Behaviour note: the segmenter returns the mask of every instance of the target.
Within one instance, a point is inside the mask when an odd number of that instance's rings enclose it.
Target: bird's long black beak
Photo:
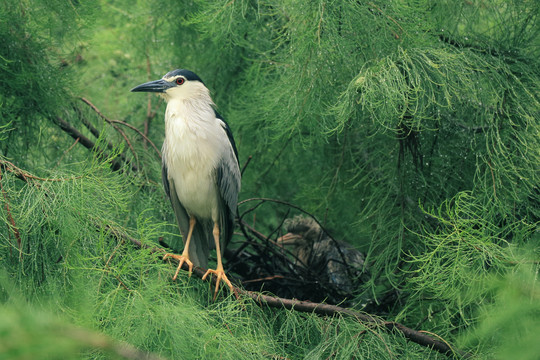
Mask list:
[[[154,92],[159,93],[164,92],[172,86],[173,85],[169,82],[162,79],[158,79],[160,80],[151,81],[137,86],[130,90],[132,92]]]

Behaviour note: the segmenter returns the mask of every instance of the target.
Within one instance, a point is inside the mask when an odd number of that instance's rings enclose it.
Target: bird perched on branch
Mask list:
[[[291,219],[287,219],[284,223],[287,233],[278,239],[277,243],[282,246],[291,247],[291,251],[296,258],[296,265],[304,267],[313,271],[321,281],[344,293],[351,294],[357,289],[359,284],[363,282],[361,278],[364,272],[364,257],[361,252],[355,249],[347,243],[341,241],[337,241],[330,237],[314,219],[300,216],[297,216]]]
[[[165,74],[162,79],[148,82],[131,89],[132,92],[154,92],[162,96],[167,102],[165,117],[165,138],[162,150],[162,179],[165,190],[171,202],[184,241],[184,249],[182,255],[172,254],[164,256],[179,259],[179,265],[173,278],[175,280],[183,263],[187,263],[191,274],[193,266],[207,268],[210,248],[215,246],[217,253],[217,269],[207,269],[203,281],[210,273],[218,276],[214,295],[214,299],[222,279],[234,293],[233,286],[225,274],[222,263],[222,254],[233,233],[234,222],[241,179],[237,151],[231,130],[226,122],[214,109],[215,105],[211,98],[209,90],[196,74],[188,70],[178,69]]]

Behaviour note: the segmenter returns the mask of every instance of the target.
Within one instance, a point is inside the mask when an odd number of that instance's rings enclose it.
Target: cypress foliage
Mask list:
[[[77,2],[23,1],[1,3],[0,41],[0,319],[0,353],[16,360],[31,357],[68,358],[279,358],[445,359],[444,355],[405,340],[404,335],[338,315],[330,317],[257,307],[251,300],[238,301],[231,297],[212,303],[208,284],[183,274],[176,283],[171,282],[172,267],[148,249],[137,249],[126,239],[133,238],[151,246],[181,243],[171,210],[160,186],[160,158],[150,144],[161,145],[163,134],[163,102],[152,96],[143,99],[129,95],[129,88],[178,67],[197,71],[211,90],[219,109],[233,128],[242,164],[251,156],[242,181],[241,199],[264,197],[291,202],[317,216],[333,234],[365,252],[370,280],[358,286],[353,306],[415,329],[425,330],[481,358],[535,358],[540,351],[535,338],[539,331],[538,249],[540,136],[539,5],[533,1],[321,1],[153,1],[141,3],[102,0],[97,6]],[[283,206],[261,207],[256,210],[257,229],[271,235],[291,211]],[[240,205],[241,214],[253,204]],[[236,235],[232,248],[242,239]]]

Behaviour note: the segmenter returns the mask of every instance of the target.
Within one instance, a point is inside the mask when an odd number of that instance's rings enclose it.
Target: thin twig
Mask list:
[[[246,283],[260,282],[267,281],[275,279],[282,279],[285,277],[282,275],[272,275],[274,276],[270,276],[262,278],[256,279],[246,280],[241,283],[247,284]]]
[[[292,134],[285,142],[282,147],[274,158],[270,165],[265,169],[259,177],[261,179],[266,177],[270,172],[273,167],[284,152],[285,150],[291,142],[291,141],[293,137]]]
[[[85,98],[83,97],[79,98],[85,103],[91,107],[101,118],[107,122],[109,122],[109,119],[104,115],[101,112],[95,105]]]
[[[21,180],[28,183],[28,179],[37,180],[47,182],[55,182],[70,181],[82,178],[82,176],[73,177],[69,178],[44,178],[36,176],[24,170],[19,168],[12,163],[4,159],[0,159],[0,169],[2,168],[11,173],[16,177]]]
[[[81,138],[76,138],[74,142],[69,148],[64,151],[62,155],[57,162],[55,168],[58,167],[65,156],[65,155],[71,151],[79,141],[80,139]]]
[[[264,250],[271,251],[275,254],[282,257],[286,258],[286,253],[294,259],[294,260],[303,265],[305,271],[309,272],[312,277],[316,276],[310,268],[295,254],[286,248],[279,245],[274,241],[258,231],[243,220],[240,220],[239,223],[241,229],[246,229],[251,233],[257,238],[262,241],[266,244],[269,243],[276,247],[268,247],[265,245],[260,244],[256,242],[248,242],[249,245],[252,245],[262,247],[264,246]],[[244,236],[249,239],[251,239],[244,230],[243,230]],[[275,248],[279,248],[281,252],[276,252]],[[233,255],[237,255],[242,247]]]
[[[122,136],[130,149],[134,157],[138,168],[140,168],[140,165],[138,155],[127,136],[124,131],[114,124],[111,124],[116,131]]]
[[[241,171],[241,175],[243,176],[244,172],[252,159],[252,156],[250,155],[244,164]]]
[[[100,136],[100,132],[93,125],[82,113],[79,108],[75,107],[74,106],[74,110],[78,113],[78,116],[83,124],[90,132],[97,140]],[[113,144],[109,142],[108,141],[107,145],[109,149],[113,149]]]
[[[143,139],[145,144],[149,142],[161,159],[161,153],[153,142],[148,138],[146,128],[145,129],[145,133],[141,132],[138,128],[123,121],[119,120],[110,119],[103,114],[94,104],[87,99],[83,97],[79,98],[85,103],[91,107],[103,120],[110,124],[118,131],[119,131],[118,127],[114,124],[120,124],[129,128],[137,132]]]
[[[496,185],[495,178],[492,166],[490,161],[488,159],[487,163],[490,170],[492,179],[493,187],[493,193],[495,198],[497,198],[496,189]]]
[[[60,128],[74,139],[79,138],[79,143],[85,147],[97,153],[99,158],[106,159],[108,156],[103,150],[97,147],[94,142],[84,135],[74,127],[66,121],[59,117],[56,118],[58,124]],[[115,158],[111,162],[111,169],[114,171],[119,171],[122,167],[122,163],[119,159]],[[132,162],[131,168],[134,172],[138,172],[139,168],[134,164]],[[124,157],[123,160],[127,162]]]
[[[135,131],[142,137],[143,137],[144,141],[150,143],[150,144],[153,148],[161,160],[162,155],[161,154],[161,153],[154,143],[142,132],[137,128],[134,126],[130,124],[120,120],[110,119],[111,124],[112,123],[119,124],[127,127]]]
[[[123,137],[135,158],[137,165],[137,167],[140,167],[137,154],[131,143],[123,131],[116,126],[113,122],[104,115],[99,110],[95,105],[85,98],[81,97],[80,99],[85,103],[91,107],[100,117],[112,126]]]
[[[402,32],[407,33],[400,25],[395,19],[390,16],[386,14],[376,5],[370,2],[369,1],[368,5],[372,6],[378,10],[378,11],[389,19],[397,25]],[[391,30],[394,35],[395,38],[398,39],[400,38],[398,34]]]

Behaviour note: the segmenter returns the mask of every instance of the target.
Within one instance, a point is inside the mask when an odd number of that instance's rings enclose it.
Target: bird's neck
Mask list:
[[[167,105],[165,119],[166,125],[170,122],[175,122],[179,120],[190,123],[203,123],[216,121],[215,120],[214,104],[209,96],[208,98],[186,99],[169,99]]]
[[[216,116],[211,102],[205,101],[173,100],[168,101],[165,118],[165,139],[163,147],[163,156],[169,169],[183,169],[186,174],[192,171],[209,174],[216,167],[223,150],[219,148],[223,142],[219,140],[225,135],[223,128]]]

